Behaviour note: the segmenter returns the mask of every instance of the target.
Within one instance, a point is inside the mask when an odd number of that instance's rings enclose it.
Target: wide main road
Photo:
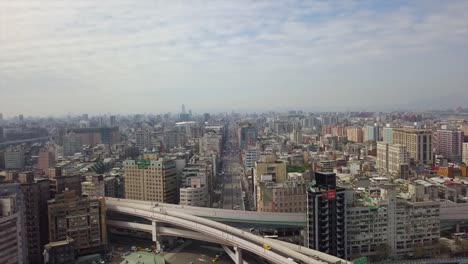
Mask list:
[[[224,145],[223,156],[223,162],[222,171],[225,175],[221,175],[223,185],[222,202],[222,208],[226,209],[245,210],[244,206],[241,181],[242,179],[242,165],[240,162],[240,158],[239,147],[236,132],[236,128],[235,124],[231,121],[227,129],[227,141]]]

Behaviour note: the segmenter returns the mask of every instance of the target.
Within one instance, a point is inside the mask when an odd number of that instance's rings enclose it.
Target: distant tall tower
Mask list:
[[[117,125],[116,118],[116,116],[115,115],[111,115],[110,118],[110,126],[113,127]]]
[[[0,113],[0,122],[4,121],[3,120],[3,113]]]
[[[185,105],[183,103],[182,105],[182,112],[180,113],[185,114],[186,113],[185,109]]]
[[[19,121],[22,122],[23,122],[24,119],[23,114],[20,114],[19,117]]]

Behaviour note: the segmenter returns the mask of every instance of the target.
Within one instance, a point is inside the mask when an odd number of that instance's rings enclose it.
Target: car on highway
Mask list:
[[[263,248],[267,250],[271,250],[271,246],[265,243],[264,245],[263,243]]]

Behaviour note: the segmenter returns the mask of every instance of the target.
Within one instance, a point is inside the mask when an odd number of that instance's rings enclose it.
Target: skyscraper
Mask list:
[[[31,172],[25,172],[23,173],[19,173],[18,178],[23,196],[23,202],[25,210],[25,222],[26,232],[29,263],[32,264],[36,263],[38,264],[42,263],[42,251],[44,246],[48,241],[47,202],[50,198],[50,194],[49,179],[34,179],[34,174]]]
[[[440,130],[436,131],[436,136],[437,140],[434,145],[437,153],[442,155],[450,161],[456,163],[462,163],[462,147],[464,139],[464,134],[462,131],[458,131],[445,129]]]
[[[186,111],[185,106],[183,103],[181,107],[181,112],[182,114],[186,114]]]
[[[406,145],[410,156],[409,157],[415,161],[426,164],[432,164],[433,159],[432,154],[432,133],[430,130],[410,128],[394,128],[393,131],[393,143],[396,144]]]
[[[308,219],[307,223],[308,243],[308,247],[316,250],[342,258],[346,258],[346,241],[345,208],[345,189],[336,186],[336,173],[315,173],[315,184],[310,185],[307,191],[307,215]]]

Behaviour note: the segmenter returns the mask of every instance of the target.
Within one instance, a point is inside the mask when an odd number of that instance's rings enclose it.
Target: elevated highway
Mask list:
[[[181,212],[200,217],[213,220],[217,222],[226,223],[231,225],[244,224],[250,226],[258,226],[274,228],[304,228],[306,225],[306,215],[303,213],[282,213],[260,212],[246,211],[198,207],[178,205],[161,203],[157,203],[157,208],[162,208],[169,209],[176,212]],[[126,203],[138,205],[155,206],[156,203],[145,201],[125,199]],[[106,198],[107,201],[119,201],[119,198]]]
[[[307,263],[309,264],[328,263],[349,263],[348,261],[317,251],[284,242],[274,240],[270,240],[207,218],[196,216],[202,211],[201,215],[209,212],[212,214],[217,213],[212,209],[207,208],[185,207],[140,201],[122,199],[106,198],[106,206],[108,211],[123,214],[142,217],[151,221],[152,225],[137,223],[130,223],[122,221],[109,221],[109,226],[124,228],[128,228],[145,232],[151,232],[153,241],[158,241],[158,236],[162,235],[184,237],[217,243],[226,246],[233,247],[235,252],[235,257],[234,261],[238,264],[243,263],[242,258],[242,250],[246,250],[273,263],[282,264]],[[216,214],[216,218],[222,218],[226,217],[220,209],[220,214]],[[164,227],[157,223],[162,223],[171,225],[171,227]],[[264,248],[265,243],[268,245],[269,249]],[[284,221],[289,220],[285,215]],[[272,220],[262,219],[266,222]],[[263,215],[256,217],[266,217]],[[208,211],[204,209],[212,210],[214,211]]]

